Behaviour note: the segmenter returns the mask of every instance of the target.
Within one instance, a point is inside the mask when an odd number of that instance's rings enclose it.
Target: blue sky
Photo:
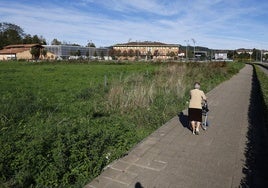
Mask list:
[[[27,34],[43,36],[49,44],[54,38],[69,43],[76,43],[81,45],[85,45],[91,40],[97,47],[114,45],[120,43],[125,43],[129,41],[156,41],[165,43],[186,45],[187,41],[190,45],[194,46],[193,38],[196,46],[204,46],[216,49],[226,49],[249,48],[268,49],[268,0],[161,0],[48,0],[44,1],[28,0],[0,0],[0,22],[7,22],[19,25]]]

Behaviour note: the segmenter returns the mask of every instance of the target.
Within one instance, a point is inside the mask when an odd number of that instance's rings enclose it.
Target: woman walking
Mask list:
[[[188,112],[189,118],[189,122],[191,123],[192,133],[198,135],[199,133],[199,128],[202,121],[202,102],[207,100],[207,99],[203,91],[201,90],[200,89],[200,84],[199,82],[195,82],[194,87],[195,88],[190,91],[190,100]]]

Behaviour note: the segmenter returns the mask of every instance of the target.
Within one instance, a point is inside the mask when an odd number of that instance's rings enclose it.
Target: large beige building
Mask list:
[[[179,45],[175,44],[168,44],[157,42],[129,42],[127,43],[121,44],[117,44],[113,46],[113,55],[117,57],[119,59],[125,59],[123,58],[132,59],[138,58],[145,59],[175,59],[178,57],[179,51]]]

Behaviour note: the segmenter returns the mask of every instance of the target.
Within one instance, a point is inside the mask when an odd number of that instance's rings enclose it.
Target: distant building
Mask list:
[[[268,53],[268,51],[267,50],[263,50],[262,54],[263,52],[263,55],[267,55]]]
[[[253,50],[251,49],[247,49],[241,48],[236,50],[237,54],[248,53],[248,54],[252,54],[253,52]]]
[[[209,52],[206,51],[195,51],[194,54],[195,52],[194,56],[195,58],[200,59],[202,57],[207,57],[207,53]]]
[[[96,58],[95,56],[98,56],[96,57],[100,59],[109,60],[110,59],[109,54],[110,49],[105,47],[99,47],[101,48],[96,48],[95,51],[96,52],[92,55]]]
[[[216,53],[214,54],[215,56],[215,60],[226,60],[229,58],[227,57],[228,51],[224,50],[217,50],[213,53]]]
[[[179,52],[178,53],[178,57],[182,58],[185,57],[185,52],[181,51]]]
[[[52,53],[55,55],[55,59],[67,59],[71,56],[78,56],[76,55],[83,56],[93,56],[96,48],[94,47],[83,47],[79,46],[65,45],[43,45],[43,46],[47,51]]]
[[[102,58],[106,59],[107,58],[109,53],[109,49],[107,48],[103,48],[87,47],[68,45],[43,45],[45,49],[49,52],[53,53],[56,57],[56,59],[66,59],[82,57],[83,58]]]
[[[43,46],[39,44],[17,44],[15,45],[10,45],[6,46],[1,50],[0,51],[0,60],[7,60],[18,59],[16,60],[23,59],[28,60],[33,59],[31,52],[31,50],[33,47],[40,48],[41,51],[43,48]],[[43,57],[42,56],[41,53],[39,58]]]
[[[175,44],[167,44],[159,42],[150,42],[147,41],[143,42],[130,42],[122,44],[117,44],[112,47],[115,55],[117,58],[122,59],[126,58],[129,59],[162,59],[177,58],[179,53],[179,45]]]

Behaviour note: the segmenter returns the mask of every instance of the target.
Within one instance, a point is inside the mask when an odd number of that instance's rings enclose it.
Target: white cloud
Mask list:
[[[126,1],[124,0],[105,0],[97,2],[106,7],[109,9],[117,11],[126,13],[127,12],[143,12],[152,13],[154,14],[166,16],[176,14],[178,13],[179,9],[177,5],[180,4],[176,1],[158,0],[141,0],[143,1],[137,0]]]
[[[264,11],[265,6],[258,5],[253,7],[248,5],[243,1],[234,1],[219,0],[215,1],[205,0],[183,1],[175,1],[145,0],[141,1],[135,0],[130,1],[116,0],[101,0],[97,1],[91,0],[81,0],[76,4],[69,4],[63,1],[62,6],[46,2],[46,6],[30,4],[25,5],[19,2],[7,1],[0,2],[0,15],[3,21],[14,23],[22,27],[26,33],[41,35],[50,42],[55,38],[63,41],[85,45],[90,39],[98,46],[103,46],[112,45],[116,43],[127,42],[130,37],[134,41],[139,40],[158,41],[170,43],[178,43],[185,45],[184,40],[193,38],[197,41],[197,45],[206,46],[212,48],[234,49],[242,47],[249,48],[261,46],[268,49],[268,36],[265,31],[267,30],[267,21],[259,18],[268,14]],[[256,16],[259,20],[254,20]]]

